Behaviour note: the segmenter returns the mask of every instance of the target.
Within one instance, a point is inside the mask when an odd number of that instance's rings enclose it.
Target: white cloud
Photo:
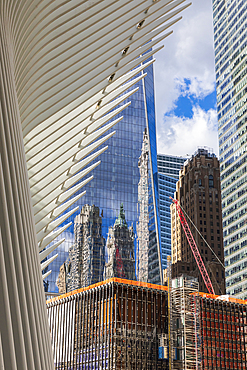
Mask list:
[[[187,154],[191,155],[196,151],[198,147],[206,146],[213,149],[213,152],[218,156],[218,145],[217,122],[217,112],[213,108],[206,112],[197,106],[198,107],[193,107],[193,117],[191,118],[178,117],[174,115],[165,116],[164,123],[160,128],[158,135],[158,152],[163,153],[168,153],[172,155],[179,155],[184,156]]]
[[[180,95],[193,95],[194,97],[202,99],[214,91],[215,87],[214,55],[213,42],[212,11],[212,4],[211,0],[194,0],[192,5],[182,13],[183,19],[172,27],[174,33],[162,42],[166,46],[156,56],[156,61],[154,65],[155,77],[155,88],[157,127],[158,137],[168,134],[165,128],[167,128],[167,120],[164,128],[164,116],[176,107],[176,102]],[[165,146],[158,141],[159,152]],[[189,86],[185,87],[185,79],[191,80]],[[211,130],[211,134],[215,135],[217,140],[217,130]],[[181,148],[174,148],[175,156]],[[189,120],[181,120],[184,122]]]

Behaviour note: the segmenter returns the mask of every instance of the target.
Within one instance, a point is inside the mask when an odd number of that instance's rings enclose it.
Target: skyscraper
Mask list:
[[[151,282],[160,282],[161,268],[161,262],[158,205],[158,183],[157,160],[156,137],[154,96],[153,66],[144,71],[148,73],[143,81],[138,82],[139,89],[131,98],[131,105],[121,113],[123,120],[116,125],[116,134],[107,142],[108,146],[108,150],[100,156],[101,164],[93,173],[94,179],[82,189],[87,193],[75,203],[81,208],[84,204],[94,205],[98,207],[103,211],[102,224],[102,236],[107,239],[108,228],[115,224],[116,214],[120,203],[124,203],[125,213],[128,226],[133,225],[134,234],[136,235],[136,224],[138,220],[137,204],[138,202],[138,188],[139,176],[138,161],[141,154],[141,150],[143,141],[143,133],[146,128],[149,139],[149,150],[150,154],[149,169],[149,230],[150,242],[153,246],[155,257],[151,278]],[[59,255],[56,261],[51,264],[52,273],[48,279],[49,284],[48,291],[58,291],[56,282],[60,267],[64,262],[68,255],[68,250],[73,243],[74,235],[72,224],[59,238],[65,237],[67,241],[59,248]],[[69,220],[73,222],[75,216],[71,216]],[[136,247],[136,237],[135,239],[135,249]]]
[[[65,278],[66,286],[64,293],[80,288],[85,287],[103,280],[103,275],[105,263],[105,240],[102,236],[102,218],[100,214],[99,208],[94,206],[84,205],[81,210],[80,214],[75,217],[74,224],[74,241],[69,250],[69,256],[65,263],[60,267],[60,271],[57,283],[57,285],[64,285],[63,281]],[[63,289],[58,289],[61,294]]]
[[[225,279],[223,245],[221,204],[220,173],[218,160],[214,154],[205,149],[199,149],[190,159],[186,161],[179,175],[179,180],[177,183],[175,197],[184,211],[185,215],[188,215],[187,219],[199,251],[211,280],[215,293],[220,295],[225,294]],[[178,216],[174,202],[171,207],[172,264],[172,274],[174,278],[185,274],[198,278],[200,291],[208,292],[203,280]]]
[[[226,288],[228,294],[235,295],[239,298],[247,299],[247,243],[246,239],[247,231],[246,215],[247,209],[246,185],[247,177],[247,155],[246,146],[247,134],[246,130],[247,116],[247,90],[246,86],[247,58],[247,36],[246,32],[247,6],[246,1],[239,0],[235,1],[213,0],[215,60],[217,99],[219,134],[220,160],[224,242],[226,277]]]
[[[137,234],[136,269],[137,281],[148,282],[148,272],[150,267],[148,262],[149,242],[149,209],[148,205],[149,201],[149,190],[148,186],[149,182],[149,145],[147,132],[146,128],[143,135],[143,141],[141,155],[138,164],[140,175],[138,186],[138,211]]]
[[[158,154],[158,171],[159,193],[160,216],[161,238],[162,262],[162,268],[166,270],[167,264],[167,256],[171,254],[171,226],[170,207],[171,201],[170,196],[173,198],[179,176],[179,172],[185,161],[185,158],[184,158],[162,154]]]
[[[107,247],[108,261],[105,265],[105,280],[113,277],[129,279],[130,280],[135,280],[135,267],[134,244],[134,239],[133,226],[128,227],[125,217],[124,209],[121,203],[119,215],[113,226],[109,228],[109,230],[106,247]]]

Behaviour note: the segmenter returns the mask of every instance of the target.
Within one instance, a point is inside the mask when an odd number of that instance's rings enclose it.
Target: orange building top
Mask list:
[[[105,285],[111,282],[121,283],[122,284],[135,286],[148,288],[166,291],[168,290],[168,286],[159,285],[148,283],[131,280],[124,279],[118,278],[111,278],[106,280],[86,287],[72,291],[62,295],[53,298],[45,302],[48,303],[58,301],[65,298],[79,293],[85,291],[104,285]],[[207,293],[201,292],[198,293],[201,297],[215,299],[220,299],[224,301],[241,304],[247,304],[247,300],[243,300],[228,296],[227,297],[226,299],[223,298],[224,296],[215,295]]]
[[[201,292],[197,293],[191,293],[194,294],[198,294],[202,297],[207,298],[216,299],[229,302],[241,304],[247,304],[247,300],[243,300],[235,298],[230,296],[224,295],[223,296],[210,294],[208,293]]]
[[[159,285],[148,283],[131,280],[124,279],[118,278],[111,278],[106,280],[86,287],[72,291],[62,295],[53,298],[45,302],[49,303],[57,301],[65,298],[79,293],[88,290],[104,285],[105,285],[111,282],[121,283],[122,284],[135,286],[148,288],[166,291],[168,290],[167,286]]]

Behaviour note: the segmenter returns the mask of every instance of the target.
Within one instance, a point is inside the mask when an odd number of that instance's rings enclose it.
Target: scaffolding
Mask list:
[[[247,367],[247,307],[243,300],[240,305],[240,300],[230,300],[225,296],[219,296],[214,299],[209,299],[200,295],[200,302],[202,337],[202,368],[206,370],[219,369],[245,370]]]
[[[54,356],[55,370],[67,369],[136,370],[169,370],[168,351],[169,336],[168,287],[146,283],[114,278],[52,299],[47,302],[47,306]],[[184,276],[172,281],[171,296],[172,318],[170,325],[170,332],[172,355],[172,369],[187,370],[213,370],[217,369],[234,370],[247,370],[247,302],[225,296],[217,296],[205,293],[198,293],[198,284],[194,278]]]
[[[172,280],[171,298],[172,304],[172,314],[171,333],[173,349],[173,369],[186,370],[199,370],[201,361],[200,350],[200,331],[199,308],[197,292],[198,292],[198,283],[194,278],[182,276]]]
[[[75,292],[52,300],[47,304],[54,356],[55,369],[110,369],[119,370],[123,369],[144,370],[168,370],[168,361],[161,356],[159,350],[161,339],[167,336],[168,331],[167,310],[167,292],[165,287],[114,278],[102,283]]]

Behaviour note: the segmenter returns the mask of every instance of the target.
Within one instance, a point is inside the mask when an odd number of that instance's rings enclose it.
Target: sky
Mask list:
[[[193,4],[181,13],[184,18],[172,27],[174,33],[162,42],[165,47],[155,55],[156,60],[154,64],[157,129],[157,137],[158,153],[182,156],[191,155],[200,147],[211,147],[213,151],[218,156],[218,138],[215,81],[212,12],[212,0],[193,0]]]

